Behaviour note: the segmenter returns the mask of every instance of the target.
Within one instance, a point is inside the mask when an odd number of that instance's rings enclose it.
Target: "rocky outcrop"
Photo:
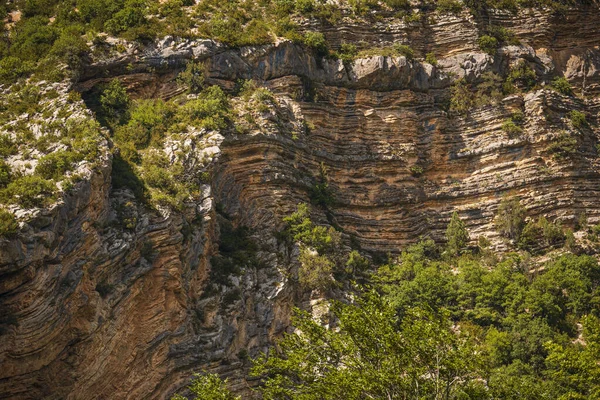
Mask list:
[[[165,398],[186,384],[191,373],[204,368],[232,377],[235,390],[246,393],[251,384],[243,380],[246,354],[255,355],[287,328],[291,308],[306,299],[293,280],[294,254],[274,238],[283,218],[301,202],[310,202],[310,192],[323,166],[335,201],[328,209],[313,207],[316,221],[337,226],[366,252],[395,252],[426,234],[441,242],[450,213],[458,211],[474,240],[484,235],[500,250],[507,245],[494,228],[494,215],[504,194],[519,195],[532,218],[542,214],[571,226],[583,211],[591,224],[600,222],[598,143],[600,65],[598,7],[590,4],[556,17],[544,10],[531,10],[515,15],[505,12],[476,17],[433,15],[418,23],[393,22],[341,24],[335,27],[305,26],[323,31],[334,49],[342,43],[361,41],[377,47],[400,41],[413,46],[418,58],[371,56],[350,63],[317,57],[302,45],[284,42],[256,48],[228,49],[209,40],[179,41],[168,38],[146,48],[131,46],[89,66],[75,87],[84,94],[115,76],[124,82],[133,96],[169,98],[181,92],[174,79],[189,59],[204,60],[210,68],[209,81],[232,91],[238,79],[253,79],[274,91],[277,102],[260,117],[260,127],[242,133],[224,132],[206,139],[188,161],[193,169],[205,155],[209,160],[210,184],[198,183],[203,196],[180,212],[165,213],[142,204],[129,191],[111,189],[112,158],[103,159],[89,179],[85,179],[57,205],[32,217],[15,240],[3,241],[0,253],[0,308],[4,314],[0,343],[0,398]],[[488,72],[504,75],[522,59],[537,72],[540,84],[530,91],[503,97],[460,115],[448,109],[453,82],[460,77],[477,86]],[[224,278],[216,275],[220,230],[248,226],[259,265],[238,265],[239,271]],[[476,43],[480,31],[489,23],[511,27],[522,44],[502,47],[494,57],[480,51]],[[565,131],[577,139],[577,153],[565,158],[555,158],[547,148]],[[562,95],[548,88],[552,77],[564,75],[574,86],[578,97]],[[523,114],[522,131],[511,136],[501,127],[516,111]],[[566,115],[573,109],[586,113],[589,126],[576,130]],[[437,67],[422,61],[425,52],[437,55]]]

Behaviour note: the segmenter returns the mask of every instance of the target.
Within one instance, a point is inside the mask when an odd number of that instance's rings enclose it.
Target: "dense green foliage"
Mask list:
[[[451,322],[443,314],[437,314],[427,309],[413,308],[399,317],[391,303],[374,292],[367,292],[353,304],[333,303],[331,311],[336,318],[336,329],[325,329],[308,314],[298,311],[293,321],[294,326],[302,333],[286,335],[279,343],[280,352],[259,358],[255,363],[254,374],[266,378],[262,390],[264,399],[347,399],[460,398],[472,392],[482,391],[482,384],[472,381],[477,375],[477,364],[472,336],[467,330],[457,334],[453,331]]]
[[[103,32],[130,40],[146,42],[160,36],[171,35],[178,37],[209,37],[234,47],[273,43],[279,36],[312,47],[318,54],[350,59],[357,55],[357,51],[331,51],[324,36],[319,32],[303,31],[298,22],[306,18],[321,24],[336,24],[343,18],[377,20],[384,13],[391,12],[408,23],[422,21],[424,11],[434,10],[441,14],[460,14],[465,10],[478,15],[485,9],[498,8],[515,12],[522,7],[551,7],[561,12],[569,1],[545,0],[488,0],[484,1],[428,0],[415,9],[408,0],[349,0],[338,4],[316,0],[237,0],[229,1],[207,0],[196,3],[191,0],[75,0],[66,2],[59,0],[21,0],[8,3],[0,8],[0,17],[4,18],[10,11],[19,10],[22,14],[19,20],[12,25],[0,28],[0,83],[13,82],[32,73],[43,79],[61,80],[68,73],[78,73],[93,48],[100,52],[106,43]],[[503,27],[489,26],[479,40],[480,48],[493,55],[499,45],[517,43],[513,35]],[[411,58],[414,54],[407,47],[398,53]],[[61,65],[69,66],[69,70],[62,70]],[[384,52],[399,52],[384,48]]]
[[[300,204],[297,210],[284,220],[286,226],[279,239],[300,245],[299,283],[309,288],[324,290],[334,284],[343,285],[352,293],[345,301],[331,301],[329,311],[318,320],[305,311],[296,310],[292,322],[297,331],[285,335],[269,352],[254,359],[252,374],[263,382],[257,389],[265,399],[516,399],[594,399],[600,392],[600,268],[596,257],[566,253],[533,262],[528,253],[508,253],[502,256],[491,254],[485,239],[479,239],[479,251],[468,247],[469,233],[457,213],[453,213],[446,230],[447,243],[442,249],[429,239],[408,247],[396,258],[373,270],[369,261],[354,249],[348,256],[340,249],[341,237],[335,230],[313,223],[308,205]],[[496,220],[498,231],[514,241],[514,245],[536,254],[562,245],[567,237],[559,223],[552,223],[545,218],[529,219],[525,208],[517,197],[506,197],[501,201]],[[205,377],[203,381],[208,393],[216,387],[222,396],[232,395],[221,383]],[[348,285],[349,280],[368,275],[368,286]]]
[[[218,375],[209,373],[207,374],[196,374],[193,381],[189,388],[189,390],[193,393],[194,397],[190,398],[190,400],[240,400],[240,398],[231,394],[225,387],[227,381],[223,382]],[[188,398],[178,395],[174,395],[171,400],[187,400]]]
[[[490,268],[482,263],[484,259],[470,255],[447,259],[437,258],[434,243],[424,242],[410,247],[393,263],[380,267],[373,280],[375,286],[358,294],[352,303],[332,301],[328,320],[317,321],[310,314],[297,310],[292,322],[298,332],[285,335],[276,348],[254,360],[253,374],[264,382],[258,389],[265,399],[403,399],[407,398],[470,399],[594,399],[600,390],[598,358],[600,354],[600,267],[593,257],[568,254],[547,262],[542,273],[528,273],[527,259],[511,254]],[[209,383],[206,392],[219,386]],[[222,386],[220,394],[231,396]],[[320,322],[329,322],[329,329]]]
[[[285,218],[286,227],[281,236],[288,243],[298,243],[300,247],[300,266],[298,274],[299,283],[306,288],[311,289],[326,290],[335,284],[334,273],[345,271],[344,259],[340,253],[341,234],[330,227],[315,225],[310,218],[310,208],[305,204],[300,204],[296,212]]]
[[[167,102],[157,99],[132,101],[119,80],[110,81],[99,94],[98,118],[111,130],[114,141],[119,150],[114,171],[115,188],[130,187],[139,199],[148,198],[156,205],[178,209],[192,196],[198,195],[198,185],[199,177],[187,176],[181,162],[174,163],[168,158],[163,149],[164,143],[169,137],[179,138],[190,129],[221,130],[228,126],[231,116],[231,109],[228,97],[218,86],[203,87],[202,67],[192,63],[181,75],[179,83],[191,91],[198,91],[195,98],[188,100],[177,98]],[[178,153],[178,157],[185,153]]]
[[[417,398],[466,399],[532,399],[585,398],[599,390],[597,357],[598,307],[600,300],[600,269],[596,260],[588,256],[565,255],[547,263],[543,273],[532,275],[527,272],[527,260],[512,254],[489,269],[479,257],[465,256],[445,260],[426,255],[436,253],[433,243],[423,243],[407,249],[394,263],[381,267],[374,277],[375,289],[362,294],[353,304],[332,303],[335,329],[327,329],[306,313],[298,312],[293,324],[301,333],[287,335],[270,354],[256,359],[254,373],[264,378],[264,386],[260,389],[266,399]],[[584,320],[584,338],[591,341],[584,346],[572,341],[579,335],[578,320]]]

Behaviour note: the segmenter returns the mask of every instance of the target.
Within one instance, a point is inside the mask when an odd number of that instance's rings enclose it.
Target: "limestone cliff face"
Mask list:
[[[59,204],[32,216],[17,238],[0,243],[0,310],[4,316],[0,338],[0,398],[164,399],[186,384],[190,374],[205,367],[233,378],[234,389],[246,393],[250,384],[243,379],[246,350],[253,356],[287,328],[291,308],[309,300],[293,280],[295,252],[278,244],[274,236],[283,218],[308,198],[322,165],[336,201],[327,212],[316,206],[315,217],[320,223],[339,225],[346,240],[355,239],[364,251],[393,252],[427,234],[440,241],[451,213],[458,210],[473,238],[487,236],[499,250],[507,246],[495,231],[493,217],[504,193],[518,194],[531,216],[545,215],[571,226],[584,210],[591,224],[600,222],[600,182],[598,150],[600,99],[600,9],[596,4],[570,10],[561,17],[539,9],[515,14],[496,12],[477,20],[469,15],[431,17],[427,23],[388,23],[305,27],[322,31],[334,48],[345,42],[361,41],[380,47],[399,41],[412,44],[418,58],[371,56],[349,63],[316,57],[310,50],[290,42],[255,48],[232,50],[208,40],[176,41],[168,38],[145,48],[131,46],[123,54],[91,64],[75,87],[84,94],[100,82],[116,77],[124,82],[133,96],[169,98],[181,92],[174,79],[190,58],[208,62],[210,82],[231,90],[238,79],[255,79],[276,93],[276,104],[261,117],[261,126],[245,133],[199,134],[209,151],[211,184],[201,184],[203,198],[180,212],[160,212],[137,202],[131,192],[111,188],[112,159],[108,154],[90,176],[81,182]],[[461,114],[447,110],[453,83],[461,78],[476,86],[489,71],[503,75],[522,60],[534,70],[543,84],[524,94],[514,94]],[[242,272],[221,284],[213,282],[211,258],[219,253],[219,233],[227,224],[249,227],[261,268],[240,265]],[[486,23],[511,27],[522,44],[502,47],[494,58],[478,49],[477,38]],[[562,159],[554,158],[547,147],[566,131],[577,139],[577,153]],[[580,96],[564,96],[547,87],[553,76],[566,76]],[[516,111],[523,114],[522,133],[509,136],[501,127]],[[574,130],[566,115],[571,109],[585,112],[590,126]],[[437,67],[419,60],[433,52],[438,60]]]

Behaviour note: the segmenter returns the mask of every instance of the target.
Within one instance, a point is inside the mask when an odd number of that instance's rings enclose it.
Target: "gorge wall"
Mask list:
[[[200,132],[191,161],[209,157],[210,182],[198,182],[203,198],[180,212],[162,212],[139,202],[129,190],[111,188],[113,161],[109,143],[105,143],[96,168],[56,205],[33,214],[15,239],[0,239],[0,309],[4,315],[0,339],[0,398],[115,399],[136,398],[165,399],[187,384],[193,373],[205,368],[231,378],[235,390],[247,394],[252,383],[243,379],[248,355],[255,356],[288,328],[292,306],[311,307],[311,293],[303,293],[294,277],[297,251],[278,242],[276,233],[299,202],[310,202],[310,191],[323,169],[334,199],[332,205],[313,207],[315,222],[339,227],[346,245],[353,241],[367,254],[395,253],[425,235],[442,242],[450,215],[456,210],[466,224],[473,241],[483,235],[500,251],[510,246],[497,232],[493,220],[503,195],[519,195],[531,218],[543,215],[572,227],[583,212],[591,223],[600,223],[600,182],[598,150],[600,99],[600,6],[593,4],[571,8],[563,16],[535,8],[515,14],[500,11],[476,18],[466,12],[459,15],[436,15],[412,24],[385,19],[377,23],[303,27],[321,31],[334,50],[343,43],[363,41],[375,48],[398,42],[407,43],[415,50],[415,59],[374,55],[348,62],[319,57],[304,46],[287,41],[267,46],[230,49],[209,40],[181,41],[167,38],[147,46],[131,45],[114,57],[93,61],[73,86],[86,97],[98,84],[118,77],[134,98],[171,97],[181,92],[174,80],[190,59],[207,62],[209,82],[232,91],[238,79],[253,79],[273,91],[277,103],[261,114],[257,127],[247,132]],[[492,72],[504,77],[522,61],[537,73],[538,83],[531,91],[512,94],[462,114],[448,110],[455,82],[462,78],[475,89]],[[214,256],[220,253],[220,233],[230,225],[248,227],[260,267],[241,266],[242,272],[221,284],[211,282]],[[502,46],[494,57],[481,51],[476,43],[487,23],[511,28],[521,44]],[[565,158],[554,157],[548,146],[566,132],[576,139],[577,152]],[[567,78],[578,96],[562,95],[549,87],[555,75]],[[522,131],[511,136],[501,127],[517,111],[523,114]],[[576,130],[566,115],[573,110],[584,112],[589,125]],[[435,54],[437,66],[421,61],[427,52]],[[131,227],[118,223],[126,216],[136,221]]]

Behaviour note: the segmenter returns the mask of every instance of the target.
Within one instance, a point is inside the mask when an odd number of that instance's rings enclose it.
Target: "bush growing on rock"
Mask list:
[[[563,132],[554,140],[548,145],[547,150],[549,152],[557,159],[562,159],[567,158],[575,154],[577,150],[578,143],[577,139],[572,136],[567,132]]]
[[[282,234],[285,239],[292,242],[298,242],[304,245],[315,249],[322,254],[328,254],[332,253],[339,247],[341,239],[340,234],[331,227],[319,226],[314,224],[310,218],[310,209],[307,204],[303,203],[298,205],[297,210],[289,216],[282,219],[286,223],[286,227]]]
[[[537,83],[537,73],[530,67],[526,61],[522,60],[511,69],[507,77],[504,87],[505,93],[513,93],[517,89],[528,91],[532,89]]]
[[[114,78],[103,90],[100,96],[100,103],[103,116],[108,123],[115,124],[124,122],[128,116],[127,113],[130,102],[129,96],[119,80]]]
[[[60,180],[66,173],[72,169],[74,163],[81,160],[81,155],[71,151],[59,150],[61,151],[56,151],[42,157],[39,161],[35,169],[35,173],[46,179]]]
[[[207,72],[207,68],[205,64],[201,63],[192,62],[188,62],[185,70],[180,73],[177,78],[177,82],[181,85],[187,88],[188,93],[197,93],[203,88],[205,81],[205,76]]]
[[[552,82],[552,87],[557,91],[562,94],[567,95],[571,95],[572,93],[572,88],[569,81],[564,77],[556,77]]]
[[[146,23],[146,17],[144,11],[146,5],[143,0],[126,0],[123,8],[114,14],[110,19],[105,22],[104,27],[106,31],[112,34],[118,34],[133,28],[139,27]]]
[[[33,175],[26,175],[12,181],[2,192],[0,197],[11,203],[15,203],[25,208],[42,207],[48,205],[54,200],[53,196],[55,192],[56,188],[55,184],[39,176]]]
[[[496,225],[501,234],[506,237],[514,240],[518,240],[525,225],[525,219],[526,213],[518,198],[514,198],[504,197],[500,203],[496,217]]]
[[[436,10],[441,13],[445,13],[458,14],[462,12],[463,8],[463,4],[456,0],[438,0],[436,6]]]
[[[26,76],[33,72],[35,66],[34,62],[30,61],[23,60],[17,57],[10,56],[5,58],[0,59],[0,84],[9,84],[14,82],[21,78]]]
[[[540,217],[537,221],[531,221],[526,224],[519,238],[519,247],[529,251],[537,251],[543,246],[556,246],[564,241],[565,237],[562,227],[559,223],[555,224],[550,222],[544,217]]]
[[[358,54],[359,53],[357,48],[356,45],[348,43],[343,43],[340,47],[339,52],[338,50],[337,55],[342,61],[347,62],[351,62],[355,59]]]
[[[12,178],[12,171],[10,165],[7,164],[4,160],[0,159],[0,189],[5,187],[11,182]]]
[[[367,271],[370,266],[369,260],[361,255],[357,250],[352,250],[348,256],[348,259],[346,263],[346,272],[353,276],[362,274]]]
[[[328,48],[326,40],[324,36],[321,32],[308,31],[304,35],[303,41],[305,45],[314,50],[317,54],[322,56],[328,54]]]
[[[326,255],[320,255],[315,251],[308,248],[302,248],[299,258],[300,265],[298,273],[298,279],[300,284],[304,287],[311,290],[318,290],[322,291],[326,290],[333,285],[334,281],[332,275],[334,268],[334,264]]]
[[[395,10],[405,10],[410,8],[410,1],[408,0],[383,0],[386,5]]]
[[[581,130],[588,126],[586,115],[582,112],[576,110],[572,110],[568,115],[568,117],[572,124],[575,129]]]
[[[468,232],[464,223],[459,217],[457,212],[454,212],[448,225],[445,234],[447,243],[446,246],[448,253],[454,256],[457,255],[466,248],[470,239]]]
[[[509,137],[513,138],[519,136],[523,131],[524,130],[520,127],[511,119],[504,122],[502,126],[502,130],[506,133],[507,133]]]
[[[452,95],[450,101],[450,110],[463,114],[469,111],[473,107],[474,103],[473,95],[468,84],[464,79],[460,79],[453,84],[452,91]]]
[[[437,66],[438,62],[436,57],[434,53],[427,53],[424,61],[434,66]]]
[[[424,173],[424,169],[422,166],[418,165],[414,165],[410,167],[409,170],[414,177],[419,177]]]
[[[0,156],[5,157],[16,154],[17,152],[17,147],[11,137],[5,134],[0,134]]]
[[[485,52],[491,55],[495,55],[498,47],[498,40],[495,38],[491,36],[487,35],[482,35],[478,40],[478,44],[481,49]]]
[[[19,227],[14,214],[4,209],[0,209],[0,237],[6,238],[10,238],[17,232]]]
[[[216,86],[210,86],[202,91],[197,98],[186,103],[181,107],[181,112],[178,116],[179,122],[183,122],[200,128],[204,128],[210,130],[224,129],[227,125],[230,117],[230,108],[229,101],[227,97],[220,87]]]

